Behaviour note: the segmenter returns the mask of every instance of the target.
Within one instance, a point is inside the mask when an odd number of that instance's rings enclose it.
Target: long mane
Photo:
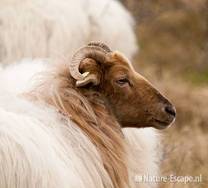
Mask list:
[[[66,65],[60,65],[59,63],[59,67],[49,73],[43,73],[40,79],[45,81],[41,81],[40,84],[33,89],[33,91],[27,94],[30,98],[31,96],[33,100],[43,101],[52,106],[56,108],[60,113],[74,122],[84,133],[96,147],[100,155],[103,162],[104,167],[109,175],[113,184],[115,188],[125,188],[130,186],[129,182],[127,166],[127,155],[125,149],[126,148],[125,143],[124,137],[119,124],[111,113],[106,107],[103,97],[98,93],[94,91],[90,91],[83,89],[81,92],[74,87],[74,82],[70,75],[69,71]]]

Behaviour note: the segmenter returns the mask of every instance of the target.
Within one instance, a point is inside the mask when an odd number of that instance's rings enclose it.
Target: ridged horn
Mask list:
[[[112,52],[110,48],[105,44],[101,42],[91,41],[93,42],[88,43],[88,46],[97,46],[102,48],[103,49],[107,52]]]
[[[104,62],[106,57],[106,55],[108,52],[102,48],[98,46],[94,46],[95,45],[91,46],[86,46],[79,49],[73,56],[70,64],[69,67],[70,72],[72,77],[77,80],[82,80],[88,75],[85,73],[81,74],[79,71],[79,66],[82,61],[86,58],[91,58],[95,60],[96,61],[100,62]]]

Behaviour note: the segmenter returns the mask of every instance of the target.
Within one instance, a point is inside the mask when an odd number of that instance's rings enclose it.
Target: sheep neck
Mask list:
[[[89,91],[84,93],[78,92],[73,86],[72,81],[69,77],[68,71],[65,71],[65,75],[64,72],[50,76],[44,83],[32,90],[29,95],[32,96],[33,100],[43,101],[50,105],[54,106],[61,114],[67,116],[70,120],[74,121],[81,130],[88,136],[91,141],[96,147],[100,155],[103,162],[104,167],[109,175],[115,188],[128,188],[129,184],[127,168],[127,159],[125,151],[125,143],[120,126],[116,119],[105,103],[105,100],[94,92]]]

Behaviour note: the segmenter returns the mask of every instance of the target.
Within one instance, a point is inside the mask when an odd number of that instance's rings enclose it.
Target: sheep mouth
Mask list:
[[[155,119],[153,119],[154,121],[155,128],[160,129],[164,129],[168,127],[172,124],[173,120],[169,121],[165,121],[153,118]]]

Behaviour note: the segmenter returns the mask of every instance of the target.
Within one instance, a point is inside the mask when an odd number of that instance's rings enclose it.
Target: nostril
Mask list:
[[[174,107],[172,106],[166,106],[165,109],[165,111],[173,116],[176,116],[176,111]]]

